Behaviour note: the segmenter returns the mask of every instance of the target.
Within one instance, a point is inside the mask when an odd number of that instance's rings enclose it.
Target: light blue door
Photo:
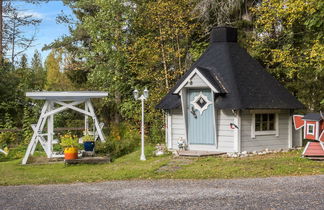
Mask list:
[[[188,125],[188,140],[189,144],[215,145],[214,124],[214,117],[212,95],[210,89],[188,89],[187,96]]]

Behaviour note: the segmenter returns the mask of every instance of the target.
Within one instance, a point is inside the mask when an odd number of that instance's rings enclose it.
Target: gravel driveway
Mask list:
[[[324,209],[324,175],[316,176],[284,177],[244,179],[226,180],[144,180],[122,181],[115,181],[99,183],[85,183],[54,185],[22,186],[0,186],[0,209],[114,209],[319,209]]]

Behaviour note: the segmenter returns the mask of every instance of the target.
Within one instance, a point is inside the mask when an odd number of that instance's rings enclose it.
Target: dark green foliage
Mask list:
[[[122,123],[118,125],[111,125],[111,131],[105,143],[96,142],[95,148],[95,152],[98,154],[104,155],[108,155],[113,159],[114,159],[129,153],[135,150],[139,144],[140,142],[140,134],[139,129],[135,128],[129,124],[127,123]]]

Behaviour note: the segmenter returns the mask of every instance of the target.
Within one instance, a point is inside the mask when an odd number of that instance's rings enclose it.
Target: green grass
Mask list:
[[[267,155],[242,158],[227,158],[213,157],[181,159],[174,159],[169,155],[161,157],[152,157],[153,147],[146,147],[147,161],[139,161],[140,152],[137,151],[117,159],[113,163],[97,165],[76,165],[66,166],[62,163],[55,163],[43,165],[20,165],[20,160],[16,160],[4,162],[0,162],[0,175],[1,173],[0,185],[44,184],[70,183],[81,182],[97,182],[109,180],[148,179],[174,178],[179,179],[195,179],[218,178],[239,178],[276,176],[324,174],[324,161],[311,161],[300,157],[300,151],[294,151],[286,153],[269,154]],[[156,171],[163,166],[175,166],[177,170]]]

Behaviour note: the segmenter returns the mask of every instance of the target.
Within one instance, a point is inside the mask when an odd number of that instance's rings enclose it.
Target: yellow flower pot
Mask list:
[[[78,148],[76,147],[68,147],[64,149],[64,154],[65,160],[69,160],[78,159]]]

